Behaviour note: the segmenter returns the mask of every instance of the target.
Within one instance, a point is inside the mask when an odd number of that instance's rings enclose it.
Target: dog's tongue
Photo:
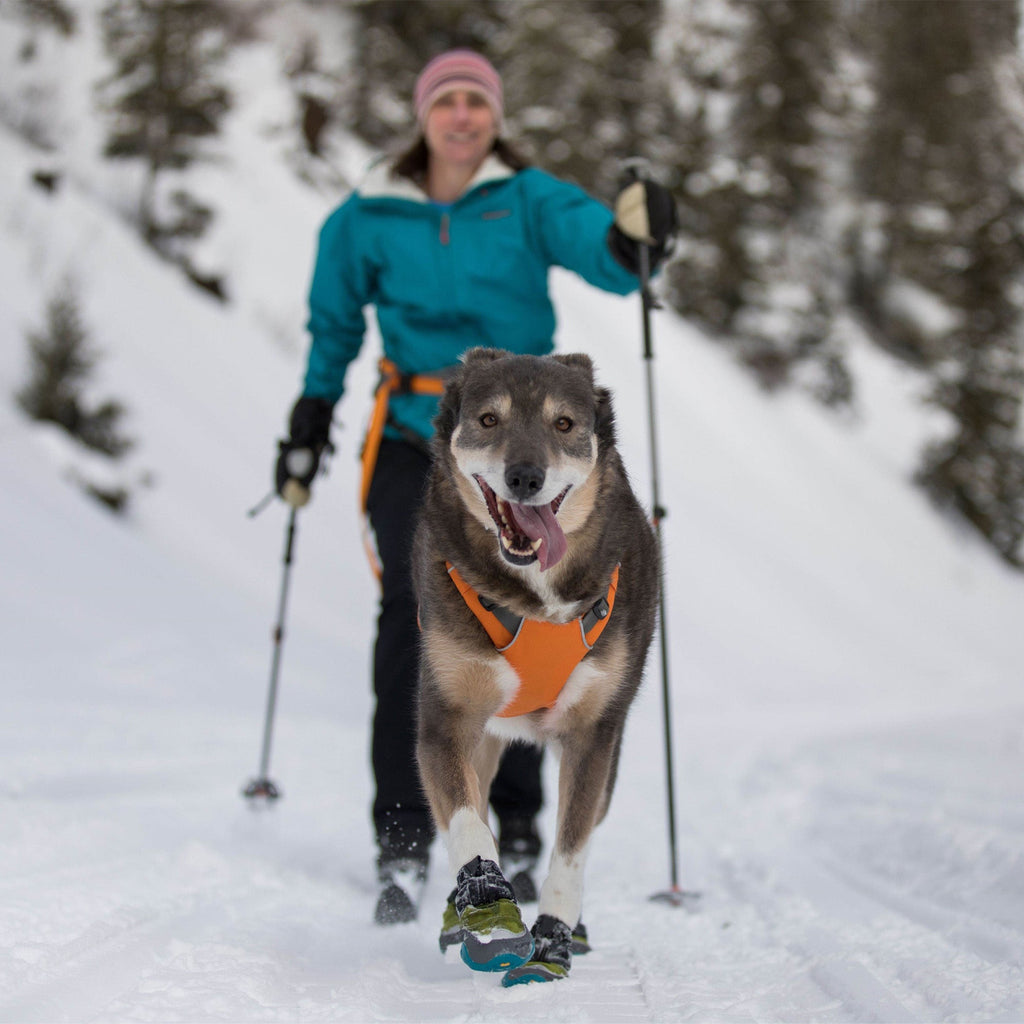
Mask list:
[[[557,563],[567,552],[567,541],[554,512],[549,504],[535,506],[512,503],[513,514],[518,528],[532,540],[541,539],[542,543],[537,553],[541,571],[546,570]]]

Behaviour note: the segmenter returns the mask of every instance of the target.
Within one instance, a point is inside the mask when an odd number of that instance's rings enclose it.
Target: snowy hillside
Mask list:
[[[1024,580],[935,514],[907,480],[926,430],[917,380],[850,336],[861,393],[856,416],[840,421],[795,395],[768,400],[713,343],[665,312],[654,319],[661,446],[682,885],[704,894],[696,910],[673,910],[647,900],[668,881],[659,679],[653,670],[628,727],[616,802],[593,842],[584,915],[596,948],[563,984],[506,990],[439,957],[435,940],[449,880],[437,849],[422,921],[384,931],[370,925],[375,894],[369,809],[369,661],[376,595],[357,536],[355,454],[368,405],[377,339],[371,334],[340,411],[339,454],[300,523],[272,769],[286,796],[268,813],[252,813],[238,794],[257,762],[286,517],[279,502],[253,520],[245,512],[268,491],[273,448],[302,375],[304,299],[317,225],[338,197],[301,184],[289,170],[279,128],[287,101],[271,46],[245,49],[231,67],[238,105],[227,126],[231,157],[205,172],[204,193],[219,211],[206,256],[231,271],[232,303],[219,305],[142,247],[117,212],[131,177],[102,166],[86,100],[96,61],[89,35],[46,59],[62,70],[60,107],[68,116],[62,187],[52,196],[30,182],[44,155],[0,125],[0,680],[0,1021],[1003,1021],[1024,1019],[1024,698],[1021,681]],[[69,271],[78,283],[84,320],[101,352],[95,389],[126,401],[136,447],[116,472],[134,494],[127,518],[112,517],[68,477],[92,466],[55,431],[27,423],[10,397],[26,375],[25,332],[40,327],[46,297]],[[556,275],[561,351],[588,350],[615,395],[623,453],[642,500],[650,495],[638,301],[598,295],[568,275]],[[4,54],[16,44],[0,21]]]

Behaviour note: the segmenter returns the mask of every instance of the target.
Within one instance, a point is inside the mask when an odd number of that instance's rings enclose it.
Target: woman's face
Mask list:
[[[490,107],[481,95],[471,90],[456,89],[441,96],[428,111],[424,127],[424,134],[431,159],[470,171],[475,170],[491,150],[497,134],[495,119]]]

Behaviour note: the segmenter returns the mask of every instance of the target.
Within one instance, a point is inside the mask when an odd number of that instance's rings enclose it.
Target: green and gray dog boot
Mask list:
[[[439,944],[442,954],[446,954],[449,948],[456,945],[461,945],[463,938],[463,929],[455,903],[457,890],[452,890],[448,897],[442,920],[442,924],[439,939]]]
[[[571,953],[575,956],[583,955],[592,951],[589,939],[587,929],[581,918],[572,932]]]
[[[503,986],[510,987],[514,985],[562,980],[568,976],[572,958],[573,935],[570,927],[554,916],[542,914],[538,918],[532,930],[535,948],[532,958],[526,963],[508,971],[502,982]]]
[[[454,903],[461,932],[461,958],[468,966],[477,971],[506,971],[520,966],[530,959],[533,952],[533,938],[524,924],[511,887],[495,862],[477,857],[458,872]],[[445,913],[445,928],[453,938],[453,923]],[[444,949],[445,934],[443,929],[441,942]]]

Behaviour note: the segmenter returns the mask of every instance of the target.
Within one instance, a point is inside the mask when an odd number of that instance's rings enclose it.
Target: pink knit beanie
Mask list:
[[[422,71],[415,85],[414,102],[417,121],[422,129],[431,106],[445,93],[460,88],[476,92],[484,98],[493,112],[497,128],[501,128],[503,117],[503,90],[501,78],[490,62],[480,55],[470,50],[458,49],[443,53],[430,61]]]

